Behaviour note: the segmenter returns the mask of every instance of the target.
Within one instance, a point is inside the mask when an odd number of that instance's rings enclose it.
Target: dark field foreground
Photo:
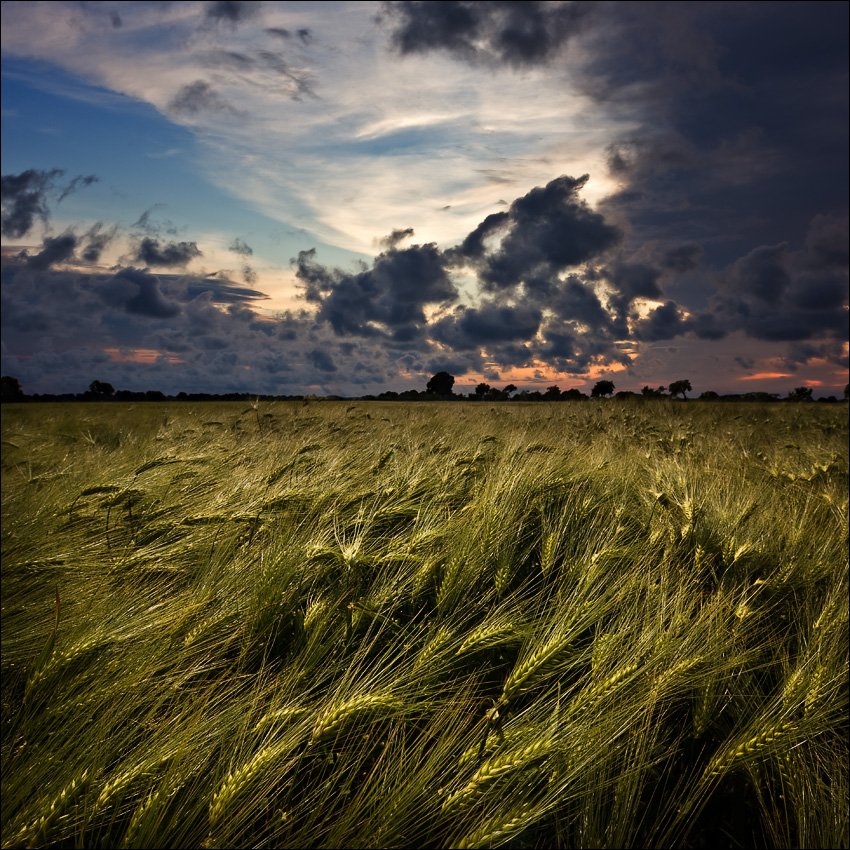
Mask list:
[[[406,404],[301,402],[264,404],[3,405],[2,471],[2,846],[133,847],[848,847],[848,410],[846,405],[717,405],[702,403]]]

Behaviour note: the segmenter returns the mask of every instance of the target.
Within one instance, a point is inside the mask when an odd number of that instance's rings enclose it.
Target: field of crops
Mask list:
[[[2,433],[2,846],[155,847],[848,847],[848,405],[601,402],[591,403],[344,403],[4,405]]]

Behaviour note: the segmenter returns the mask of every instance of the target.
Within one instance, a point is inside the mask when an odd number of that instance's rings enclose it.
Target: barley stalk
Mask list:
[[[457,650],[456,655],[460,655],[475,649],[479,649],[497,645],[504,642],[515,634],[513,624],[509,622],[489,624],[484,624],[470,633]]]
[[[548,533],[544,539],[541,554],[541,570],[544,575],[547,575],[554,565],[558,541],[557,536],[553,533]]]
[[[68,808],[87,785],[88,777],[88,768],[80,776],[73,779],[51,802],[46,812],[40,817],[20,830],[10,843],[11,846],[25,843],[27,847],[41,846],[48,843],[50,833],[57,820],[62,817]]]
[[[516,665],[507,679],[504,686],[501,701],[506,702],[530,690],[555,668],[564,652],[569,648],[571,641],[571,635],[556,635],[521,663]]]
[[[522,748],[513,750],[491,758],[480,767],[465,786],[447,797],[442,804],[442,812],[448,813],[477,799],[486,787],[501,777],[517,771],[548,755],[552,748],[554,738],[553,734],[548,734]]]
[[[230,772],[211,801],[209,813],[209,822],[211,827],[217,825],[226,811],[229,805],[278,755],[284,751],[284,747],[278,743],[267,746],[260,750],[245,764],[234,772]]]
[[[385,694],[365,694],[340,703],[321,714],[314,727],[309,744],[317,743],[337,735],[347,722],[353,718],[368,712],[401,707],[400,703]]]
[[[704,777],[711,778],[721,775],[739,761],[758,754],[776,741],[790,735],[796,728],[796,724],[789,722],[784,722],[770,728],[759,735],[753,737],[737,747],[730,747],[711,761],[705,770]]]
[[[462,849],[492,846],[494,841],[512,836],[525,824],[531,820],[535,812],[535,806],[532,801],[526,801],[513,813],[492,818],[477,829],[463,837],[455,846]]]

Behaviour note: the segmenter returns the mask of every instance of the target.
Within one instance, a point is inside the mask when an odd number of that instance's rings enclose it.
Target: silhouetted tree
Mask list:
[[[491,389],[490,385],[482,382],[476,386],[475,391],[475,397],[479,399],[485,399],[488,395]]]
[[[591,398],[598,398],[604,396],[609,396],[614,392],[615,386],[613,382],[609,380],[602,380],[597,382],[591,392]]]
[[[811,387],[801,386],[803,387],[798,387],[788,393],[788,400],[796,402],[811,401],[813,391]]]
[[[544,400],[557,400],[561,398],[561,393],[560,389],[557,385],[553,385],[546,389],[545,393],[543,395]]]
[[[3,376],[0,380],[2,383],[2,402],[13,402],[23,400],[25,396],[19,382],[16,378],[9,376]]]
[[[442,398],[448,398],[453,394],[452,390],[455,380],[454,376],[445,371],[441,371],[434,375],[428,382],[426,386],[427,392],[440,396]]]
[[[89,391],[99,396],[111,397],[115,395],[115,389],[112,384],[105,382],[98,381],[96,380],[91,383],[89,387]]]
[[[656,390],[648,386],[644,386],[641,392],[642,396],[647,399],[656,399],[665,397],[666,388],[663,386],[659,386]]]
[[[669,386],[669,391],[672,396],[682,395],[683,400],[686,399],[686,392],[693,391],[689,380],[685,379],[672,382]]]
[[[572,401],[577,401],[586,400],[587,396],[579,390],[575,388],[564,391],[561,395],[561,400]]]
[[[713,401],[719,399],[720,397],[718,393],[714,391],[709,390],[703,392],[699,397],[700,400],[707,401]]]

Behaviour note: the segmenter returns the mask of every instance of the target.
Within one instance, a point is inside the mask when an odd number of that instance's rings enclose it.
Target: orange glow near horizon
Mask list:
[[[165,361],[172,364],[184,363],[185,361],[174,355],[167,354],[154,349],[129,349],[107,348],[102,350],[110,357],[111,362],[116,363],[129,362],[143,364],[153,364],[161,360]]]
[[[736,379],[740,381],[761,380],[781,379],[793,377],[793,375],[789,373],[767,372],[759,373],[753,375],[743,376]]]

